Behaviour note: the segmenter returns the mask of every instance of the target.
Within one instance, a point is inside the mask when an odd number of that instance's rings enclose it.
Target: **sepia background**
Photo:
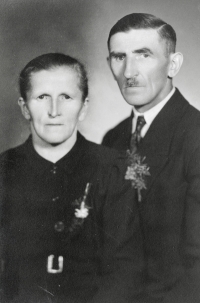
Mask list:
[[[27,137],[29,133],[29,126],[21,115],[17,102],[19,96],[18,87],[18,74],[28,61],[41,54],[49,52],[62,52],[73,56],[79,59],[85,64],[88,71],[90,92],[90,108],[87,118],[80,126],[80,130],[89,140],[100,143],[105,132],[129,115],[131,108],[123,100],[106,62],[106,58],[108,54],[106,44],[109,31],[116,21],[123,16],[132,12],[144,12],[153,14],[165,20],[175,28],[178,37],[177,50],[184,54],[184,63],[174,82],[183,94],[196,108],[200,109],[200,61],[199,57],[200,43],[200,0],[194,0],[0,0],[0,7],[0,137],[0,152],[22,143]]]

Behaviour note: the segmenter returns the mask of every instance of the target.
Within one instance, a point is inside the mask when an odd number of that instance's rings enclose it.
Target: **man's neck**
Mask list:
[[[175,88],[173,87],[169,94],[159,103],[155,106],[142,114],[144,116],[146,123],[142,129],[141,134],[142,137],[144,137],[150,126],[155,118],[166,104],[175,92]],[[135,130],[136,126],[136,122],[139,115],[141,115],[141,113],[137,112],[137,110],[133,107],[134,116],[132,126],[132,134]]]
[[[163,100],[165,100],[172,90],[173,88],[172,80],[171,79],[167,79],[166,85],[163,87],[162,91],[163,92],[158,95],[160,96],[156,98],[150,102],[146,104],[139,107],[135,106],[135,109],[141,114],[143,114],[148,111],[157,106],[158,106],[159,103],[162,103]]]
[[[75,143],[77,139],[77,132],[74,132],[72,136],[67,140],[62,143],[55,145],[46,143],[39,138],[32,135],[33,145],[34,148],[39,155],[45,159],[53,163],[55,163],[61,159],[63,157],[71,150]]]

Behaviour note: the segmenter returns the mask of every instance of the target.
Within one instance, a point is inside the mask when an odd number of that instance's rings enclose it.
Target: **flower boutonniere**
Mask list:
[[[149,170],[149,168],[145,162],[144,164],[145,157],[142,158],[139,154],[134,151],[127,150],[128,161],[128,165],[127,170],[125,175],[125,179],[130,180],[131,180],[132,186],[137,190],[138,196],[138,200],[140,203],[142,198],[141,195],[141,190],[146,188],[144,177],[150,175]]]
[[[80,228],[84,222],[84,220],[88,217],[89,213],[90,206],[86,204],[87,196],[88,198],[89,191],[91,187],[91,183],[87,183],[83,197],[75,200],[73,203],[73,205],[75,208],[74,216],[71,227],[69,228],[70,232],[74,231],[79,225]]]

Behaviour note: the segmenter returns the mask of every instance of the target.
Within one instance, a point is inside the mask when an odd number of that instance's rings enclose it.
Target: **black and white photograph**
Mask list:
[[[200,298],[200,78],[200,4],[199,0],[101,0],[2,0],[0,4],[0,92],[0,303],[200,303]]]

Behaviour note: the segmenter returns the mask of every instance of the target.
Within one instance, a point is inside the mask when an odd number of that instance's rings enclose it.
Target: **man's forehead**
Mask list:
[[[119,32],[113,35],[110,40],[110,52],[112,52],[119,51],[124,49],[125,50],[128,48],[134,48],[131,50],[134,50],[140,48],[154,48],[159,45],[163,45],[163,41],[160,38],[159,33],[158,35],[157,29],[132,29],[126,32]]]

